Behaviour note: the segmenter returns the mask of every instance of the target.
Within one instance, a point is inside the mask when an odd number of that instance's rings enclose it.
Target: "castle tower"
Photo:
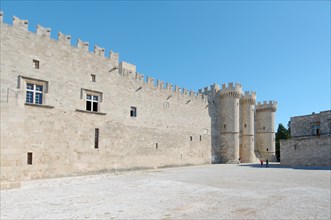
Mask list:
[[[229,83],[228,88],[224,83],[220,92],[219,119],[220,143],[220,157],[222,163],[238,163],[239,155],[239,107],[239,103],[242,92],[242,88],[241,84],[237,84]]]
[[[270,161],[276,161],[275,150],[275,113],[277,109],[277,101],[269,101],[268,104],[265,100],[262,105],[259,101],[256,107],[256,148],[257,156],[264,160],[268,159]]]
[[[240,125],[241,127],[241,137],[240,150],[239,154],[241,159],[241,162],[250,163],[255,162],[256,156],[255,158],[254,147],[254,117],[255,113],[256,93],[254,92],[245,92],[245,94],[241,96],[240,103],[240,107],[241,113],[240,117],[241,121]]]

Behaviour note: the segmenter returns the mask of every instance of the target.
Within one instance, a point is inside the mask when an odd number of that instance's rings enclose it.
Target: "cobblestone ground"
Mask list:
[[[105,174],[53,179],[39,180],[24,182],[21,189],[1,190],[1,219],[103,219],[176,219],[278,219],[330,219],[331,215],[330,189],[331,173],[330,169],[298,169],[280,167],[276,164],[272,164],[267,168],[252,164],[243,164],[239,165],[211,165],[130,172],[115,174]]]

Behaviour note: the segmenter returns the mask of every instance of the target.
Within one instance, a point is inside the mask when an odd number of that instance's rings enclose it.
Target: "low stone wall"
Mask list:
[[[300,166],[331,166],[331,136],[327,135],[327,136],[306,137],[298,138],[294,138],[287,140],[280,140],[280,161],[281,165]]]

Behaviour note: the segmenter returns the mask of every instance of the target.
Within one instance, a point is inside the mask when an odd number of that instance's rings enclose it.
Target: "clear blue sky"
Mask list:
[[[1,0],[1,9],[4,13],[4,22],[12,24],[12,15],[29,20],[29,30],[35,32],[37,24],[52,28],[52,38],[57,39],[57,31],[72,35],[72,44],[76,45],[78,38],[90,42],[90,51],[94,44],[104,47],[108,56],[110,50],[120,53],[120,60],[135,64],[138,72],[194,91],[214,83],[241,82],[245,91],[256,91],[258,101],[269,100],[278,100],[278,109],[276,123],[282,123],[286,126],[291,116],[303,115],[330,109],[330,1],[180,1],[40,1],[25,1]]]

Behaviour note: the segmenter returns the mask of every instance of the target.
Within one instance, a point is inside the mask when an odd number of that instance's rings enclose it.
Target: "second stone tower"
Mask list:
[[[220,151],[221,163],[239,163],[239,127],[240,107],[239,103],[242,92],[242,88],[241,84],[235,83],[237,84],[229,83],[228,87],[224,83],[220,92],[219,121],[220,141]]]

